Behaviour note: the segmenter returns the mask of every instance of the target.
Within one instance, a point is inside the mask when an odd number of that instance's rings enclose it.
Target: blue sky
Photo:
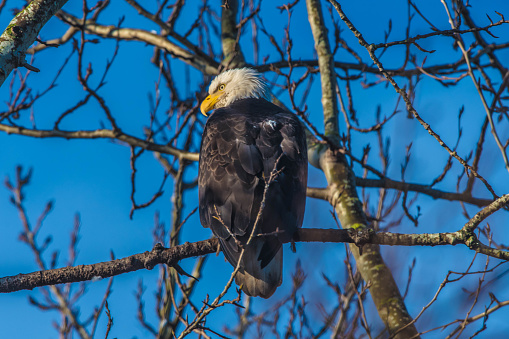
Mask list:
[[[86,264],[109,260],[110,249],[119,258],[152,249],[152,232],[155,212],[160,212],[161,220],[168,225],[171,219],[172,180],[166,182],[164,195],[148,208],[136,212],[130,221],[130,148],[105,140],[36,139],[0,133],[1,151],[0,175],[13,178],[17,164],[34,170],[31,184],[26,189],[26,207],[33,224],[49,199],[55,202],[53,211],[46,220],[39,239],[51,234],[53,241],[45,258],[54,250],[60,251],[59,266],[64,265],[67,257],[67,246],[75,214],[80,213],[81,226],[77,264]],[[140,137],[150,121],[150,95],[155,96],[158,71],[150,62],[154,48],[138,42],[121,42],[118,56],[100,93],[104,97],[123,131]],[[421,115],[449,145],[454,145],[458,134],[457,117],[460,107],[465,106],[462,126],[464,134],[457,153],[465,157],[477,140],[484,113],[478,96],[470,79],[464,79],[455,87],[446,88],[425,76],[418,84],[415,105]],[[418,260],[406,305],[414,317],[430,299],[449,270],[464,272],[474,253],[462,247],[424,248],[383,247],[383,254],[400,287],[404,288],[412,259]],[[406,145],[412,142],[412,159],[406,175],[407,181],[427,184],[440,174],[448,155],[414,119],[402,118],[406,113],[400,103],[398,117],[387,124],[383,137],[390,137],[391,163],[387,176],[399,180]],[[344,277],[344,246],[336,244],[298,244],[296,255],[285,249],[285,276],[283,285],[272,300],[255,300],[255,310],[264,310],[290,290],[290,275],[299,259],[309,278],[302,291],[315,297],[310,309],[312,321],[320,320],[316,304],[325,303],[332,297],[321,277],[322,272],[341,282]],[[147,315],[156,327],[153,296],[158,269],[116,276],[109,304],[115,322],[110,337],[127,338],[147,338],[151,336],[137,322],[134,292],[140,278],[146,287],[145,304]],[[41,297],[39,291],[10,293],[1,296],[0,327],[7,338],[54,338],[58,335],[50,323],[60,318],[56,312],[41,312],[28,304],[27,296]],[[405,35],[407,4],[403,1],[392,2],[390,7],[382,1],[355,1],[342,4],[343,9],[369,42],[382,42],[390,17],[393,28],[389,41],[403,39]],[[21,226],[16,210],[10,203],[8,190],[2,186],[0,190],[0,215],[2,220],[0,245],[0,277],[38,270],[28,247],[18,241]],[[38,129],[51,129],[56,117],[86,95],[76,80],[77,58],[74,54],[57,82],[58,86],[38,101],[33,110]],[[418,201],[422,214],[418,230],[407,218],[395,231],[403,233],[456,231],[465,223],[459,203],[436,201],[422,195]],[[397,102],[393,89],[381,85],[365,89],[357,81],[351,87],[362,128],[373,124],[377,107],[381,107],[382,116],[391,114]],[[451,285],[418,323],[420,329],[454,320],[453,314],[464,315],[469,303],[460,302],[465,296],[459,286],[474,288],[477,276],[460,285]],[[71,44],[55,49],[48,49],[37,55],[33,63],[42,72],[29,75],[29,84],[37,92],[47,87],[59,66],[71,52]],[[151,153],[146,151],[138,163],[136,200],[144,203],[157,191],[164,172]],[[315,59],[311,32],[306,18],[304,2],[294,8],[290,27],[294,45],[293,57],[304,60]],[[508,175],[492,139],[489,135],[480,173],[493,183],[498,194],[509,193]],[[203,279],[196,292],[197,300],[220,292],[232,269],[221,256],[209,258]],[[112,1],[111,8],[101,16],[99,23],[114,24],[125,14],[123,26],[157,30],[123,1]],[[97,104],[93,101],[64,120],[61,129],[94,129],[107,120]],[[113,57],[115,41],[105,40],[96,45],[88,44],[85,59],[93,65],[92,83],[97,83],[108,60]],[[418,65],[427,56],[426,65],[459,58],[459,52],[452,50],[450,38],[431,38],[420,42],[422,48],[438,50],[433,54],[418,54]],[[180,94],[191,96],[204,81],[199,73],[174,59],[171,63]],[[329,214],[330,206],[325,202],[308,199],[304,227],[336,227]],[[262,3],[263,23],[270,33],[281,39],[288,20],[286,12],[281,13],[273,2]],[[501,0],[483,4],[479,1],[472,2],[472,16],[483,25],[489,24],[486,13],[496,21],[495,9],[509,17],[509,4]],[[81,314],[85,316],[101,301],[107,280],[87,284],[87,294],[79,304]],[[210,230],[200,227],[198,215],[193,215],[184,227],[182,239],[186,241],[204,240],[210,236]],[[422,4],[425,13],[439,29],[449,29],[448,22],[440,1]],[[321,129],[320,85],[316,81],[306,102],[313,123]],[[509,243],[507,212],[501,212],[488,219],[500,243]],[[509,331],[506,321],[509,311],[504,310],[491,317],[486,334],[497,335]],[[404,47],[396,47],[387,52],[381,60],[386,68],[398,68],[401,64]],[[355,134],[352,140],[354,150],[359,157],[365,144],[377,147],[376,135]],[[63,33],[64,27],[55,17],[41,31],[42,40],[53,38]],[[219,331],[233,312],[231,308],[212,314],[208,324]],[[184,32],[194,19],[195,9],[188,4],[175,28]],[[435,188],[454,191],[460,165],[454,162],[453,172]],[[340,22],[341,36],[366,60],[366,52],[357,47],[355,38]],[[186,191],[184,216],[197,206],[197,190]],[[319,170],[310,168],[309,186],[323,187],[327,184]],[[248,63],[253,61],[249,28],[240,40]],[[260,50],[260,59],[269,54],[269,61],[279,60],[275,50],[264,38]],[[423,34],[431,31],[421,19],[415,17],[409,35]],[[500,287],[503,279],[491,285],[499,300],[509,300],[509,291]],[[9,78],[0,91],[3,112],[9,96]],[[82,2],[70,1],[64,9],[75,14],[80,14]],[[509,27],[499,27],[492,30],[505,43],[509,34]],[[168,103],[168,90],[162,85],[160,117]],[[379,328],[380,323],[372,306],[368,306],[368,319]],[[0,26],[6,27],[12,14],[5,9],[0,15]],[[485,189],[477,183],[473,192],[480,197],[489,197]],[[18,122],[30,126],[30,111],[25,111]],[[338,61],[355,62],[352,57],[339,53],[334,57]],[[375,147],[370,159],[371,166],[380,167]],[[377,190],[365,190],[372,198],[371,208],[375,208]],[[106,322],[102,315],[98,331],[99,338],[104,333]],[[325,11],[330,37],[334,33],[330,15]],[[509,135],[507,123],[499,129],[500,136]],[[509,60],[508,50],[497,53],[501,60]],[[187,271],[192,268],[193,260],[185,260],[182,265]],[[484,257],[476,260],[475,269],[484,267]],[[474,310],[474,314],[481,312],[486,303],[480,302]],[[472,215],[479,210],[474,205],[466,208]],[[431,333],[428,338],[441,338],[443,333]],[[287,102],[289,96],[282,92],[280,99]],[[356,175],[362,175],[362,169],[355,165]],[[274,73],[266,73],[267,79],[274,80]],[[496,274],[502,274],[506,269],[504,265]],[[500,77],[493,72],[493,78],[500,82]],[[340,125],[344,130],[344,120],[340,116]],[[409,211],[417,213],[415,205]]]

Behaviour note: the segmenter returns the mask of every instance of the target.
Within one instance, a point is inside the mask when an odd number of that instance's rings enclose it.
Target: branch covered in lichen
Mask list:
[[[25,59],[25,54],[28,49],[35,41],[41,29],[47,22],[68,0],[34,0],[25,8],[15,16],[3,33],[0,37],[0,86],[2,85],[12,70],[18,67],[25,67],[33,71],[38,71],[38,69],[28,64]]]
[[[227,69],[243,67],[245,64],[244,57],[239,45],[240,29],[237,27],[236,18],[238,10],[238,1],[234,0],[229,0],[222,6],[221,25],[221,35],[222,47],[224,58],[221,64]]]
[[[323,108],[325,136],[337,142],[339,137],[338,116],[338,109],[336,95],[336,74],[334,68],[334,59],[330,49],[329,41],[327,36],[328,32],[324,22],[321,6],[319,0],[306,0],[309,21],[315,42],[315,47],[318,57],[318,62],[320,74],[322,94],[321,99]]]
[[[350,246],[363,279],[370,282],[369,289],[379,315],[390,334],[400,330],[396,338],[418,337],[417,330],[413,324],[400,329],[404,326],[412,322],[399,289],[389,268],[385,265],[378,246],[374,245],[365,245],[361,254],[357,246]],[[308,145],[308,154],[311,163],[323,171],[329,185],[330,193],[329,199],[337,214],[343,228],[361,230],[369,229],[368,223],[356,190],[354,174],[344,155],[340,152],[326,148],[324,144]],[[327,30],[324,23],[320,2],[316,0],[307,0],[308,15],[314,38],[319,61],[322,89],[322,101],[324,112],[325,135],[335,140],[339,135],[335,74],[332,54],[328,43]]]
[[[207,240],[184,244],[167,248],[157,245],[151,250],[120,259],[94,264],[59,268],[0,278],[0,293],[6,293],[24,290],[30,290],[37,287],[84,281],[93,281],[121,274],[143,269],[151,270],[155,265],[164,264],[170,266],[177,265],[180,260],[215,253],[218,248],[218,240],[214,238]],[[370,229],[315,229],[306,228],[298,230],[292,242],[350,243],[354,246],[361,246],[367,256],[374,257],[371,252],[375,245],[406,246],[438,246],[463,244],[475,251],[498,259],[509,260],[509,251],[492,248],[481,243],[473,233],[468,233],[461,230],[456,232],[419,234],[405,234],[385,232],[376,233]],[[369,280],[376,284],[376,280]]]
[[[199,53],[195,50],[189,51],[172,42],[168,38],[146,30],[131,28],[120,28],[113,25],[105,26],[90,20],[84,22],[80,19],[61,11],[58,16],[70,26],[83,29],[85,32],[106,38],[115,39],[141,41],[164,50],[173,57],[179,59],[206,74],[217,74],[218,64],[210,57],[201,52]]]

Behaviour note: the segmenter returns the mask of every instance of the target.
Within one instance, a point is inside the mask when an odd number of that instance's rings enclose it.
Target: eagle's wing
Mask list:
[[[290,240],[297,228],[301,226],[304,212],[307,175],[307,155],[304,130],[295,116],[264,100],[258,99],[243,99],[225,108],[218,109],[208,120],[203,135],[200,155],[199,174],[199,194],[200,218],[203,225],[211,228],[214,234],[219,238],[223,252],[230,263],[236,267],[243,245],[248,241],[260,208],[266,182],[275,169],[277,173],[266,194],[265,203],[257,228],[256,234],[272,234],[254,238],[252,244],[245,249],[244,259],[241,265],[241,272],[255,276],[265,270],[270,273],[270,296],[281,281],[281,242]],[[266,268],[277,255],[272,267]]]

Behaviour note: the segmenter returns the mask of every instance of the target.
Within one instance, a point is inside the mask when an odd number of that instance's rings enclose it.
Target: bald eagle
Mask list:
[[[247,295],[269,298],[282,283],[282,243],[290,241],[296,231],[302,224],[305,206],[307,181],[307,149],[304,129],[295,115],[269,102],[270,92],[261,75],[249,67],[229,70],[220,74],[211,82],[208,95],[200,106],[203,114],[215,109],[208,119],[204,129],[200,152],[198,185],[199,189],[199,212],[202,225],[211,229],[219,240],[222,251],[229,262],[236,268],[242,249],[245,251],[235,278],[236,282]],[[276,173],[275,179],[270,183],[266,192],[264,205],[260,208],[266,183],[272,173]],[[261,215],[251,242],[246,247],[260,209]]]

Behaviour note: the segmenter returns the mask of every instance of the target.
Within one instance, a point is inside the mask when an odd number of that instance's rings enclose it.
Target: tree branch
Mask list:
[[[163,36],[144,30],[132,28],[120,28],[113,25],[107,26],[101,25],[93,21],[88,20],[84,22],[80,19],[73,16],[61,10],[58,15],[63,21],[72,26],[83,29],[86,33],[97,35],[105,38],[140,41],[155,46],[164,50],[172,56],[181,60],[197,69],[205,74],[213,75],[217,74],[217,70],[219,65],[215,60],[201,53],[190,52],[173,43]]]
[[[59,46],[68,42],[79,30],[75,27],[70,27],[61,37],[45,41],[45,44],[41,43],[38,44],[28,49],[26,53],[29,54],[34,54],[52,46]]]
[[[15,134],[39,138],[54,138],[77,139],[113,139],[127,143],[131,146],[144,148],[145,149],[168,154],[176,156],[182,159],[193,161],[198,161],[199,157],[199,153],[188,152],[166,145],[157,144],[117,131],[106,129],[101,129],[88,131],[84,130],[80,131],[44,130],[27,129],[25,128],[0,124],[0,131],[4,131],[8,134]]]
[[[115,139],[126,143],[132,146],[139,147],[161,153],[173,155],[186,160],[195,161],[199,161],[199,154],[197,153],[184,151],[167,145],[163,145],[137,138],[133,136],[117,132],[107,129],[101,129],[89,131],[36,130],[2,124],[0,124],[0,131],[4,131],[8,134],[14,134],[38,138],[90,139]],[[478,198],[462,193],[447,192],[431,188],[427,185],[395,181],[389,178],[371,179],[356,177],[356,182],[359,187],[373,187],[393,189],[401,191],[413,191],[428,195],[435,199],[442,199],[452,201],[461,201],[481,207],[490,204],[494,200]],[[326,188],[308,188],[308,196],[324,200],[330,200],[330,191]]]
[[[384,76],[391,84],[405,102],[407,110],[414,116],[430,135],[432,135],[443,148],[453,157],[459,162],[477,178],[484,184],[488,191],[492,194],[494,198],[498,197],[493,189],[483,176],[482,176],[471,166],[445,143],[437,133],[433,130],[429,124],[424,121],[414,107],[405,90],[399,86],[393,78],[385,70],[382,64],[377,57],[374,52],[375,51],[374,44],[367,43],[363,36],[356,28],[343,11],[340,4],[335,0],[328,0],[334,7],[343,21],[358,40],[359,44],[365,48],[376,65]]]
[[[32,70],[37,70],[32,66],[28,65],[25,59],[25,54],[27,50],[34,42],[42,28],[47,22],[68,0],[34,0],[24,9],[15,16],[3,33],[0,38],[0,87],[14,68],[21,67],[26,67]]]
[[[385,263],[381,255],[379,247],[375,245],[366,245],[362,252],[355,246],[349,246],[356,260],[357,267],[363,279],[370,284],[369,290],[380,317],[391,334],[399,330],[395,338],[419,337],[414,324],[405,326],[412,322],[392,273]],[[321,169],[324,173],[330,188],[330,201],[336,212],[343,228],[362,230],[368,230],[369,226],[359,198],[357,194],[354,174],[346,159],[345,155],[336,150],[327,149],[324,144],[315,144],[308,148],[308,156],[311,163]],[[335,89],[336,85],[335,73],[333,67],[333,59],[330,49],[321,11],[321,6],[319,0],[307,0],[308,15],[312,30],[319,59],[320,70],[322,85],[322,103],[324,107],[324,113],[325,135],[334,138],[339,138],[338,114]]]
[[[240,28],[237,28],[236,18],[238,10],[238,1],[234,0],[229,0],[222,6],[221,25],[221,35],[222,47],[224,58],[221,64],[228,69],[242,67],[245,65],[244,57],[238,42],[240,35]]]
[[[27,289],[31,289],[42,286],[100,279],[134,271],[142,269],[147,269],[151,270],[155,265],[164,263],[171,266],[186,258],[193,257],[216,252],[218,244],[217,238],[193,243],[189,243],[165,249],[161,245],[157,245],[150,251],[111,261],[94,264],[60,268],[36,272],[28,274],[20,274],[15,276],[0,278],[0,292],[9,292]]]
[[[421,193],[429,196],[435,199],[441,199],[451,201],[460,201],[478,206],[479,207],[485,206],[493,202],[493,199],[486,199],[473,197],[468,193],[462,193],[448,192],[432,188],[428,185],[396,181],[389,178],[369,179],[368,178],[356,177],[356,182],[357,186],[364,187],[382,188],[393,189],[405,192],[411,191]]]
[[[338,143],[339,139],[338,112],[338,107],[335,93],[336,85],[336,74],[334,68],[334,61],[330,49],[329,41],[327,37],[328,30],[325,26],[321,6],[319,0],[307,0],[306,3],[308,12],[308,16],[312,31],[315,43],[315,48],[318,55],[318,63],[320,71],[322,95],[321,99],[323,108],[324,118],[324,125],[325,135]]]
[[[0,293],[6,293],[24,290],[31,290],[37,287],[59,284],[86,281],[92,281],[138,270],[145,269],[151,270],[157,264],[175,265],[183,259],[205,255],[217,252],[219,244],[217,238],[191,243],[187,243],[169,248],[165,248],[158,244],[151,250],[120,259],[94,264],[66,267],[4,277],[0,278]],[[472,234],[466,234],[462,229],[456,232],[420,234],[405,234],[385,232],[376,233],[371,229],[318,229],[304,228],[298,230],[292,242],[350,243],[362,247],[364,251],[368,251],[368,244],[398,246],[438,246],[464,244],[475,251],[498,259],[509,260],[509,251],[500,250],[484,245],[476,239],[471,238]],[[509,201],[509,194],[504,198]]]

